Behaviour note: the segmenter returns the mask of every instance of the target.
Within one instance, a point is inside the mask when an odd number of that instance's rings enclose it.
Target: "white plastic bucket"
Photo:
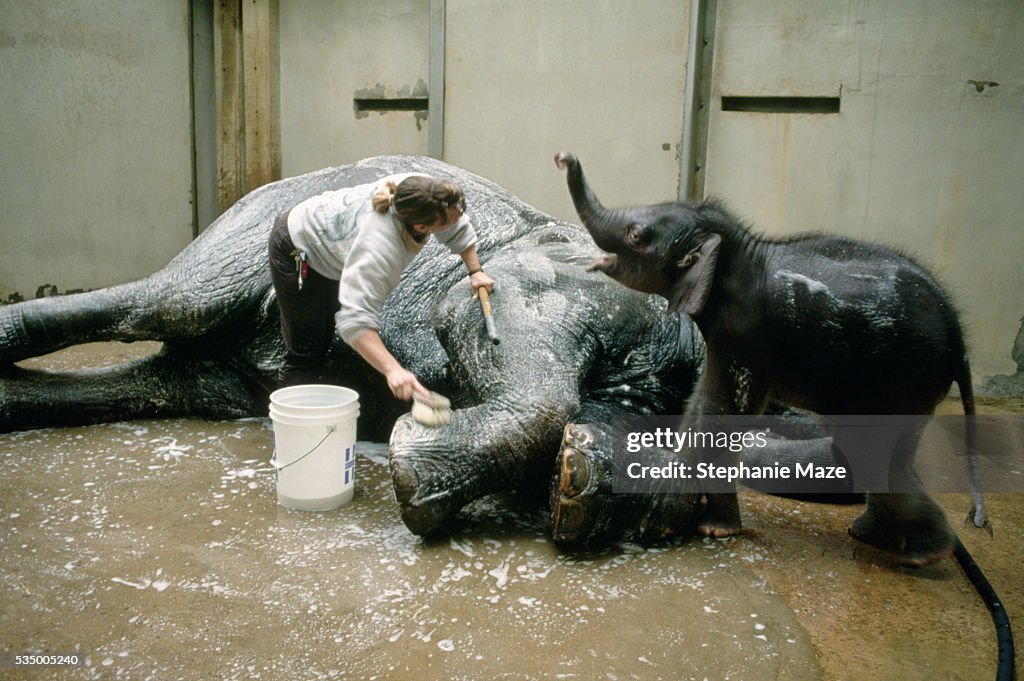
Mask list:
[[[273,423],[275,447],[272,463],[275,469],[278,504],[288,508],[310,511],[323,511],[335,509],[351,500],[354,493],[356,426],[359,411],[358,393],[348,388],[330,385],[310,384],[283,388],[271,394],[269,412]]]

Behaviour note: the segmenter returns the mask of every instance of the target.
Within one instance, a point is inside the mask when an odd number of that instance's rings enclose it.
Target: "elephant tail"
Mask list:
[[[965,438],[967,449],[968,472],[972,498],[972,507],[969,512],[967,518],[975,527],[987,529],[991,533],[991,526],[986,516],[984,501],[981,491],[980,470],[977,449],[977,435],[976,408],[970,374],[969,363],[965,352],[960,367],[954,379],[960,391],[965,418]]]

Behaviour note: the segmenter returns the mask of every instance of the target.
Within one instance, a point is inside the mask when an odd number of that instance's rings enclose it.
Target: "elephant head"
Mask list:
[[[669,311],[682,310],[696,319],[704,308],[712,291],[712,284],[722,236],[714,229],[718,210],[714,203],[695,204],[670,202],[648,206],[608,209],[603,206],[589,187],[578,159],[572,153],[562,152],[555,156],[556,166],[567,170],[567,183],[577,213],[596,244],[609,254],[593,261],[588,269],[604,272],[627,287],[643,292],[657,294],[669,300]]]

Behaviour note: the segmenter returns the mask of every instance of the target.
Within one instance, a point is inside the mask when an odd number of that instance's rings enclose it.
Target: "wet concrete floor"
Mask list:
[[[510,496],[485,499],[467,509],[464,522],[445,539],[425,541],[409,533],[399,519],[386,464],[386,444],[358,443],[356,497],[348,506],[322,514],[278,507],[272,467],[273,432],[268,418],[215,422],[171,418],[0,434],[0,654],[6,654],[0,678],[137,679],[983,679],[995,677],[995,633],[987,611],[953,560],[919,570],[898,569],[889,557],[853,541],[844,531],[861,507],[810,504],[745,491],[740,494],[746,530],[730,540],[679,540],[652,547],[620,545],[586,555],[560,552],[547,537],[545,510]],[[1024,495],[1000,494],[987,497],[996,535],[961,530],[961,536],[1015,618],[1024,611]],[[87,362],[115,361],[146,349],[104,344],[73,349],[33,362],[59,370]],[[76,654],[81,665],[74,668],[16,669],[10,655],[38,652]],[[956,526],[970,503],[966,494],[941,494],[939,500]],[[1018,402],[986,406],[988,412],[1024,411]]]

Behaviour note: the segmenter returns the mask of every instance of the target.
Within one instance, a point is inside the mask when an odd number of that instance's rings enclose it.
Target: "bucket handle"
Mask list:
[[[296,459],[286,464],[282,465],[278,463],[276,448],[273,451],[270,463],[278,472],[301,461],[319,448],[337,429],[337,425],[329,425],[327,428],[327,433],[314,447],[304,454]]]

